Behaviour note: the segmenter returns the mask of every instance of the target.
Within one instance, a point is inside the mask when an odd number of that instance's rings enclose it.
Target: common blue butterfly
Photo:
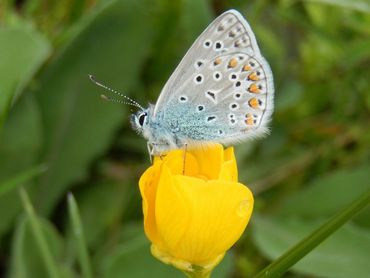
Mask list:
[[[160,154],[171,149],[196,146],[213,143],[219,143],[227,145],[234,144],[248,139],[265,135],[268,131],[267,125],[271,119],[273,108],[274,89],[272,73],[268,63],[261,54],[254,35],[249,25],[239,12],[235,10],[229,10],[217,17],[196,40],[186,54],[163,88],[156,104],[144,109],[137,103],[127,97],[129,104],[139,107],[141,110],[131,116],[131,125],[147,139],[152,155]]]

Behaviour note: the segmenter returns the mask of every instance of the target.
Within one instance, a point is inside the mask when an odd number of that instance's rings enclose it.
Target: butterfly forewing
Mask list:
[[[163,113],[163,119],[171,126],[178,126],[178,136],[186,139],[198,141],[215,141],[223,143],[231,143],[262,134],[267,131],[266,125],[270,119],[273,109],[273,84],[271,71],[266,61],[261,55],[253,33],[248,24],[238,12],[232,10],[223,14],[216,19],[210,25],[199,37],[185,56],[165,86],[159,98],[154,111],[154,116],[158,113]]]

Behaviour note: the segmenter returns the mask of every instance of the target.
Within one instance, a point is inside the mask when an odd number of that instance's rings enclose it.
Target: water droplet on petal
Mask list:
[[[244,217],[248,214],[250,206],[249,201],[247,200],[242,200],[239,204],[239,205],[236,212],[238,216],[243,217]]]

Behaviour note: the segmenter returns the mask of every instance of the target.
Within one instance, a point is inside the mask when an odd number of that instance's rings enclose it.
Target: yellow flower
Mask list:
[[[249,221],[253,207],[253,196],[249,189],[237,181],[237,167],[232,146],[225,151],[221,145],[216,145],[211,147],[192,150],[188,150],[185,155],[183,150],[175,150],[170,152],[163,158],[156,157],[153,164],[142,176],[139,183],[141,193],[143,200],[144,226],[146,235],[152,243],[152,254],[162,261],[189,273],[200,270],[204,272],[210,272],[222,259],[225,253],[240,237]]]

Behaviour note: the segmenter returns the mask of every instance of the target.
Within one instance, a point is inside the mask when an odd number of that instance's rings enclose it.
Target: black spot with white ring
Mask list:
[[[213,45],[214,50],[218,51],[222,49],[223,47],[223,45],[221,41],[217,41],[216,43],[215,41],[214,47]]]
[[[182,95],[182,96],[179,97],[179,101],[183,103],[187,102],[188,100],[187,96]]]
[[[236,80],[237,79],[237,75],[234,73],[233,73],[229,75],[229,79],[232,80]]]
[[[216,72],[213,74],[213,78],[217,81],[221,80],[222,76],[220,72]]]
[[[199,112],[204,111],[205,108],[204,105],[199,105],[198,104],[197,109]]]
[[[241,93],[237,92],[239,93],[235,93],[234,95],[234,99],[235,99],[239,100],[241,97]]]
[[[197,84],[201,84],[203,81],[203,75],[200,74],[198,75],[194,78],[194,82]]]
[[[230,109],[233,110],[237,110],[239,107],[240,106],[236,103],[231,103],[229,106]]]
[[[210,40],[206,40],[203,45],[205,48],[210,48],[212,44],[212,41]]]

